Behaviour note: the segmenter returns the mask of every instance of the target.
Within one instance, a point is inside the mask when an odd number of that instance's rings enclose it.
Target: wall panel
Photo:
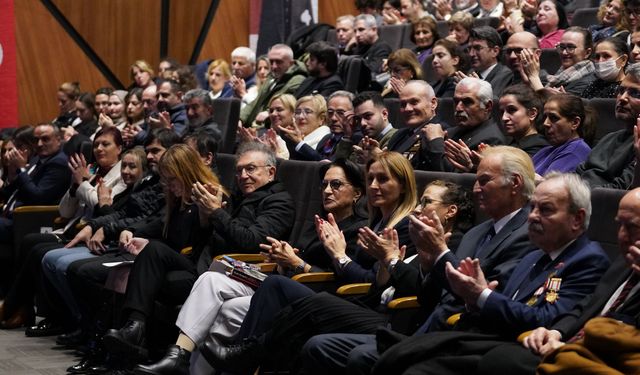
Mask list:
[[[230,55],[233,49],[238,46],[248,46],[249,42],[249,0],[221,0],[207,37],[199,56],[198,61],[209,59],[223,58],[228,61],[230,60]]]
[[[172,0],[170,6],[170,11],[168,41],[168,55],[176,59],[181,63],[187,63],[190,58],[209,8],[211,0],[188,0],[188,6],[185,6],[184,1],[176,0]],[[223,0],[220,2],[228,2],[228,0]]]
[[[58,84],[67,81],[80,81],[82,90],[91,90],[107,84],[107,81],[98,70],[38,0],[20,0],[15,2],[16,29],[17,68],[20,124],[32,124],[51,120],[57,116],[58,110],[56,95]]]
[[[335,26],[335,21],[337,17],[343,15],[348,14],[357,15],[358,13],[357,9],[355,8],[354,1],[346,0],[334,0],[330,1],[324,0],[318,0],[318,16],[319,22],[324,23],[330,24]]]

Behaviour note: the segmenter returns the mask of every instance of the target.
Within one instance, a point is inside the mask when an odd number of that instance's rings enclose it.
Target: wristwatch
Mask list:
[[[344,256],[338,259],[338,265],[340,269],[343,269],[348,263],[352,261],[348,256]]]
[[[305,272],[306,262],[303,261],[301,264],[297,265],[294,269],[294,273],[297,274],[303,273]]]
[[[391,274],[396,265],[399,261],[399,258],[394,258],[392,259],[391,259],[387,267],[387,270],[389,274]]]

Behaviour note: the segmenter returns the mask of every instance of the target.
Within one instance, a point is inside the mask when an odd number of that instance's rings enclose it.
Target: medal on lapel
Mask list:
[[[544,286],[542,286],[538,288],[532,296],[526,303],[527,306],[532,306],[535,304],[539,297],[544,291]]]
[[[545,298],[545,300],[549,303],[555,303],[558,299],[559,298],[558,293],[559,292],[562,280],[561,278],[556,278],[551,277],[547,281],[545,288],[547,291]]]

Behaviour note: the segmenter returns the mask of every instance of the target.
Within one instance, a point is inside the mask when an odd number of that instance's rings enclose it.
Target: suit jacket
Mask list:
[[[514,76],[513,72],[509,68],[502,64],[498,62],[497,64],[486,77],[483,77],[484,80],[490,83],[493,89],[493,97],[500,97],[505,88],[510,85],[513,84]]]
[[[371,45],[364,45],[358,46],[357,50],[357,54],[362,58],[365,64],[371,72],[372,76],[374,76],[381,73],[383,60],[387,58],[392,51],[391,46],[385,42],[380,38],[373,44]]]
[[[588,320],[599,315],[608,301],[621,284],[629,277],[631,270],[627,264],[623,256],[618,256],[606,273],[603,276],[592,295],[586,297],[577,304],[571,311],[556,318],[550,328],[561,332],[565,341],[575,335],[584,325]],[[640,293],[635,292],[622,306],[618,312],[632,319],[640,319]]]
[[[295,151],[295,145],[288,143],[290,154],[290,160],[297,160],[318,161],[323,160],[328,158],[322,155],[320,151],[324,145],[330,138],[334,136],[332,132],[324,136],[318,143],[317,147],[314,149],[309,145],[305,143],[301,146],[299,150]],[[334,144],[333,153],[335,153],[339,141]]]
[[[492,219],[472,228],[464,235],[456,252],[449,252],[442,256],[422,283],[418,297],[421,304],[426,307],[433,306],[433,312],[427,324],[422,328],[429,331],[444,329],[448,327],[445,323],[447,318],[456,313],[464,311],[464,302],[455,296],[450,290],[445,273],[445,264],[450,261],[454,267],[458,266],[459,260],[467,257],[474,258],[478,246],[483,240],[493,224]],[[524,256],[534,248],[528,237],[528,225],[527,220],[530,210],[529,206],[525,205],[502,229],[487,242],[482,251],[478,256],[483,271],[487,280],[491,281],[495,280],[499,282],[497,291],[501,291],[517,265]]]
[[[323,96],[326,98],[335,91],[344,90],[344,85],[339,75],[334,74],[324,78],[308,76],[299,86],[294,95],[297,99],[307,95],[318,94]]]
[[[430,156],[431,152],[430,147],[430,142],[427,141],[421,130],[425,126],[429,124],[440,124],[444,130],[449,126],[436,115],[429,121],[422,125],[418,129],[404,128],[398,130],[389,141],[387,146],[389,150],[401,153],[412,163],[414,169],[421,170],[432,170]],[[442,141],[442,155],[444,155],[444,139]]]
[[[492,118],[479,125],[471,128],[465,128],[458,126],[448,129],[448,139],[458,140],[462,139],[471,150],[477,150],[478,146],[482,143],[489,145],[497,145],[506,143],[506,138],[499,127]],[[425,160],[421,166],[423,170],[444,171],[455,171],[455,168],[446,159],[444,152],[444,138],[437,138],[431,141],[424,141],[427,145],[424,149],[428,151],[424,154]]]
[[[71,179],[71,172],[68,166],[68,159],[61,148],[56,154],[44,159],[36,158],[29,164],[40,163],[30,174],[25,172],[19,173],[14,180],[4,189],[3,193],[7,199],[16,191],[14,208],[24,205],[57,205],[70,185]]]
[[[558,315],[569,311],[582,299],[593,292],[602,275],[607,269],[610,263],[608,257],[597,242],[590,241],[586,234],[582,234],[554,260],[543,268],[535,267],[545,254],[541,249],[528,254],[521,260],[509,279],[502,293],[491,293],[483,307],[478,313],[465,314],[474,325],[484,331],[502,334],[507,337],[514,337],[525,331],[548,325]],[[539,293],[549,278],[562,278],[557,300],[550,302],[546,299],[548,289]],[[462,324],[463,328],[465,317],[463,314]]]

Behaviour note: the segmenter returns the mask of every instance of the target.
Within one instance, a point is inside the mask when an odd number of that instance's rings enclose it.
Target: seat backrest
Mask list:
[[[540,67],[545,70],[550,74],[555,74],[561,66],[561,56],[555,48],[546,48],[541,50],[540,63]]]
[[[589,237],[593,241],[598,241],[612,260],[620,253],[618,246],[617,234],[618,230],[618,225],[615,220],[618,208],[619,202],[626,192],[625,190],[600,188],[596,188],[591,191],[592,212],[590,224],[587,232]]]
[[[336,45],[337,43],[337,36],[336,29],[330,29],[329,31],[328,29],[326,40],[327,42],[333,45]]]
[[[440,37],[441,38],[445,38],[449,33],[449,26],[447,22],[448,21],[437,21],[436,24],[437,30]]]
[[[213,101],[213,119],[219,126],[222,133],[221,139],[221,143],[219,146],[219,152],[226,153],[233,153],[235,146],[235,140],[240,111],[241,100],[235,98],[220,98]]]
[[[610,133],[620,130],[625,129],[626,125],[625,123],[615,117],[615,107],[616,99],[610,98],[593,98],[588,101],[589,104],[597,114],[598,118],[596,122],[596,127],[594,144],[596,144],[601,138]]]
[[[398,129],[406,127],[406,125],[403,117],[400,113],[400,99],[396,98],[385,98],[384,101],[385,107],[387,108],[389,121],[393,126],[394,128]]]
[[[290,243],[298,243],[299,237],[307,227],[313,223],[314,215],[321,213],[322,205],[322,201],[320,186],[321,179],[319,173],[322,163],[309,161],[282,160],[277,169],[277,177],[285,186],[287,190],[291,195],[294,201],[296,210],[295,223],[289,238]]]
[[[455,106],[454,105],[453,98],[438,98],[438,105],[436,111],[439,117],[451,126],[455,126],[454,119],[454,110]]]
[[[229,191],[233,190],[235,183],[235,172],[236,156],[232,154],[222,153],[217,153],[216,158],[216,164],[218,172],[218,177],[223,186],[225,186]]]
[[[478,18],[474,19],[473,23],[473,27],[488,26],[492,27],[493,28],[497,28],[500,24],[500,19],[496,17],[481,17],[483,18]]]
[[[394,51],[402,47],[404,35],[404,25],[384,25],[379,27],[378,32],[380,38],[388,44],[389,44]]]
[[[369,70],[360,57],[352,56],[341,56],[338,68],[338,74],[341,78],[345,86],[345,90],[355,93],[366,90],[370,83],[371,79],[371,75]]]
[[[438,79],[434,72],[432,64],[434,57],[434,55],[430,55],[422,62],[423,79],[430,84],[433,85]]]
[[[587,28],[591,25],[599,24],[598,17],[597,19],[598,7],[592,8],[580,8],[575,11],[571,20],[571,26],[579,26]]]
[[[412,24],[409,23],[401,25],[405,28],[404,29],[403,38],[401,47],[404,48],[413,49],[417,46],[415,44],[411,39],[411,37],[413,32],[413,28]]]

